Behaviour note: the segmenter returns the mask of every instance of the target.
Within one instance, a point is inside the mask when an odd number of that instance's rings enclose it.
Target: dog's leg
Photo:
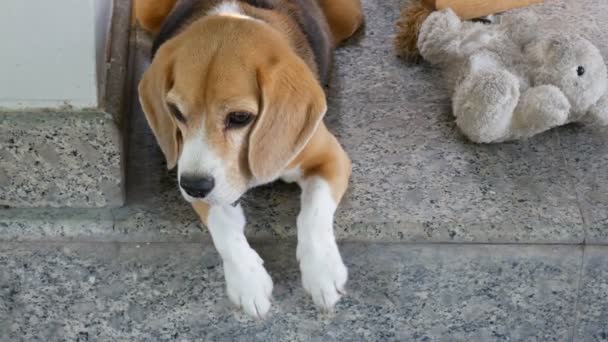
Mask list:
[[[272,280],[263,266],[263,261],[255,251],[249,245],[244,234],[245,220],[244,214],[241,206],[210,206],[201,202],[195,202],[193,207],[209,230],[215,246],[222,259],[225,278],[228,295],[232,302],[243,309],[249,315],[260,318],[264,317],[268,312],[271,306],[270,301],[273,284]]]
[[[334,44],[337,45],[354,34],[363,23],[363,12],[360,0],[317,0],[317,2],[323,11],[326,17],[334,39]]]
[[[347,280],[347,270],[342,260],[336,241],[333,228],[334,214],[338,204],[346,190],[351,170],[350,160],[335,138],[327,132],[326,137],[321,143],[324,153],[316,162],[308,166],[302,165],[300,171],[302,175],[298,182],[302,189],[301,200],[301,210],[297,219],[297,231],[298,243],[296,252],[300,267],[303,286],[311,295],[315,304],[326,310],[331,310],[344,292],[344,287]]]

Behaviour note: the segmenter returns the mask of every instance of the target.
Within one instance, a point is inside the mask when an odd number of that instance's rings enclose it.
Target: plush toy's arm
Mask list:
[[[516,76],[506,70],[493,65],[491,56],[483,54],[471,57],[471,73],[456,86],[452,101],[454,114],[457,125],[466,136],[471,140],[478,143],[494,143],[509,140],[513,113],[518,103],[520,96],[519,90],[520,84]]]
[[[552,85],[543,85],[530,88],[520,94],[520,80],[513,74],[507,70],[502,68],[495,58],[493,53],[483,52],[472,56],[469,60],[469,74],[456,86],[452,101],[456,123],[465,135],[474,142],[483,143],[493,143],[528,138],[557,126],[567,123],[569,118],[571,107],[570,102],[560,89]]]
[[[591,107],[585,121],[590,122],[588,123],[604,126],[608,126],[608,94],[603,95],[595,105]]]
[[[527,138],[553,128],[567,123],[571,106],[568,100],[559,88],[551,85],[543,85],[528,89],[521,97],[518,105],[515,109],[511,131],[514,139]]]
[[[565,124],[568,120],[570,109],[570,103],[562,92],[556,86],[546,85],[531,88],[519,95],[519,83],[514,75],[504,70],[497,69],[493,71],[484,71],[470,75],[457,89],[453,100],[454,112],[459,127],[472,141],[480,143],[491,143],[528,138],[557,126]]]
[[[444,10],[433,12],[423,23],[419,33],[418,44],[418,48],[422,57],[431,63],[438,64],[451,60],[458,51],[460,40],[458,34],[462,25],[460,18],[449,8]]]

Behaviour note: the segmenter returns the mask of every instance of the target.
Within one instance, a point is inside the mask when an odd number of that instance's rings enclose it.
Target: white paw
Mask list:
[[[228,296],[233,303],[240,307],[249,315],[260,319],[266,316],[271,306],[271,298],[273,285],[273,281],[263,266],[263,261],[255,251],[251,249],[251,253],[246,253],[246,257],[239,258],[238,262],[229,261],[225,261],[223,266],[225,275]]]
[[[312,297],[315,304],[326,311],[331,311],[335,305],[345,293],[344,289],[347,279],[347,269],[344,265],[335,241],[319,243],[314,245],[299,243],[297,249],[297,257],[299,261],[302,278],[303,287]]]

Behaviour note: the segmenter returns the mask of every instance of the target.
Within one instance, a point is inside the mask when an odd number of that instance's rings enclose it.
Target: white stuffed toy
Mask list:
[[[429,62],[442,68],[445,72],[449,86],[453,93],[453,111],[458,126],[470,140],[480,143],[493,143],[527,138],[555,127],[573,122],[583,122],[598,125],[608,125],[608,74],[606,65],[598,49],[586,39],[574,34],[542,30],[535,15],[529,12],[522,12],[501,18],[500,23],[486,24],[475,22],[464,22],[450,9],[434,12],[423,22],[418,38],[418,48],[422,57]]]

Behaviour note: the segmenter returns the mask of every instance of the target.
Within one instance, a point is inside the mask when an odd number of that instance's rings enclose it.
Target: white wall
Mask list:
[[[0,108],[14,109],[59,107],[69,105],[76,108],[96,107],[98,103],[97,78],[97,66],[105,49],[101,42],[105,40],[110,13],[111,0],[0,0]]]

